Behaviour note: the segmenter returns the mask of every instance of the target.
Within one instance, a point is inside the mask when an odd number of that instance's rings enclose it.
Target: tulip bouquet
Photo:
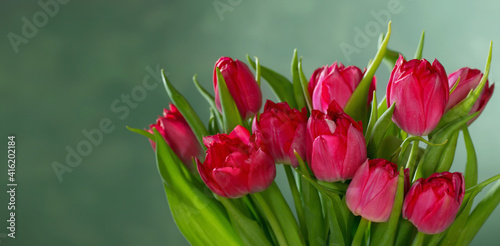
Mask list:
[[[468,128],[484,109],[494,90],[494,85],[489,86],[488,77],[491,58],[491,45],[485,70],[463,68],[448,75],[438,60],[431,63],[422,58],[423,34],[413,60],[387,48],[391,32],[389,23],[387,34],[381,36],[377,52],[364,71],[356,66],[345,66],[339,62],[316,69],[308,81],[302,69],[302,60],[294,51],[291,80],[260,64],[257,58],[248,60],[256,75],[241,61],[222,56],[215,64],[213,79],[214,97],[202,87],[194,76],[194,85],[205,99],[211,114],[206,126],[190,105],[167,78],[163,76],[166,90],[173,104],[148,130],[128,128],[149,138],[156,154],[157,163],[173,217],[184,236],[192,245],[448,245],[468,245],[500,201],[500,180],[474,208],[473,199],[489,184],[500,178],[500,174],[478,183],[476,155]],[[392,70],[384,99],[377,101],[375,72],[383,60]],[[464,172],[450,172],[461,131],[467,152],[466,166]],[[275,180],[277,168],[284,168],[294,205],[286,202]],[[267,100],[262,111],[261,77],[266,80],[277,96],[275,101]]]

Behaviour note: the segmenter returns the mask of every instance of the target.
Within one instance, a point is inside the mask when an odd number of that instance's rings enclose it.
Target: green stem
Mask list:
[[[279,243],[279,245],[288,245],[284,234],[281,228],[275,215],[263,197],[260,193],[252,193],[251,196],[259,206],[266,217],[273,230],[276,237]]]
[[[418,232],[415,239],[414,240],[412,246],[419,246],[423,245],[424,239],[425,238],[425,234],[421,232]]]
[[[353,240],[352,245],[353,246],[359,246],[362,244],[363,238],[364,235],[369,222],[369,221],[363,218],[361,218],[360,224],[359,224]]]
[[[301,230],[303,235],[307,235],[307,230],[305,216],[301,198],[300,194],[297,187],[294,175],[292,169],[290,165],[283,165],[288,181],[293,198]]]
[[[417,140],[413,142],[412,148],[406,166],[406,168],[409,168],[409,173],[410,173],[409,177],[413,177],[414,171],[415,173],[415,168],[416,160],[418,156],[419,148],[419,140]]]

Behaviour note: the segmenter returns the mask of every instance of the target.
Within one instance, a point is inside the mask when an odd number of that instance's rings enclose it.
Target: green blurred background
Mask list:
[[[500,65],[499,3],[495,1],[409,1],[286,1],[282,0],[154,1],[89,1],[73,0],[58,4],[58,12],[52,7],[53,14],[44,21],[38,1],[2,0],[0,4],[0,92],[1,132],[0,149],[5,153],[8,134],[15,134],[17,143],[17,239],[5,239],[7,212],[7,167],[3,163],[0,168],[0,245],[187,245],[171,217],[150,144],[145,138],[125,130],[126,125],[141,128],[148,127],[170,102],[163,88],[160,84],[126,107],[121,98],[138,92],[145,76],[149,76],[148,68],[164,68],[175,85],[189,100],[204,120],[208,117],[208,107],[194,89],[190,76],[196,73],[202,85],[211,90],[211,76],[214,62],[222,55],[245,60],[245,55],[258,56],[262,64],[290,77],[290,65],[293,49],[297,48],[303,58],[305,71],[308,77],[316,67],[338,61],[363,68],[375,54],[377,42],[375,35],[368,35],[366,40],[356,39],[359,30],[369,34],[386,30],[387,18],[378,19],[379,13],[389,13],[393,29],[389,47],[412,57],[422,30],[426,31],[425,59],[432,60],[437,57],[449,73],[465,66],[484,69],[490,39],[495,44],[489,82],[498,81]],[[500,172],[500,133],[498,129],[500,97],[496,91],[483,114],[470,129],[478,153],[480,181]],[[114,127],[71,172],[63,173],[61,183],[52,167],[53,162],[66,163],[67,148],[74,148],[86,138],[82,133],[99,127],[99,121],[108,118]],[[497,245],[499,240],[500,209],[496,209],[473,241],[473,245]],[[384,95],[389,72],[383,64],[377,72],[379,96]],[[454,170],[461,171],[465,162],[464,147],[460,142]],[[23,16],[33,24],[33,16],[39,25],[36,33],[27,29],[23,39]],[[340,48],[348,44],[358,48],[348,55]],[[129,113],[112,108],[112,104],[127,108]],[[266,97],[275,99],[264,84]],[[14,46],[8,38],[19,35]],[[1,162],[6,163],[7,156],[2,154]],[[154,77],[148,83],[155,85]]]

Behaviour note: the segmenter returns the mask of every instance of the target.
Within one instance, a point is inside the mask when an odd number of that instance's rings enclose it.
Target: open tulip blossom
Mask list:
[[[492,49],[491,44],[485,70],[462,68],[448,75],[443,65],[436,58],[432,64],[422,57],[423,37],[418,45],[415,57],[408,59],[387,47],[391,34],[391,23],[367,69],[363,72],[355,66],[344,66],[339,62],[306,72],[296,50],[292,58],[291,77],[286,77],[248,56],[248,63],[228,57],[217,59],[213,72],[213,91],[207,90],[195,80],[195,84],[210,111],[209,118],[201,119],[188,101],[164,75],[164,84],[173,105],[147,129],[128,128],[149,138],[156,156],[157,165],[173,217],[179,229],[191,245],[295,245],[468,245],[500,201],[500,174],[480,182],[477,169],[485,163],[477,156],[469,130],[494,94],[494,85],[489,82]],[[380,101],[375,95],[375,76],[383,59],[392,72],[387,82],[386,95]],[[467,157],[465,167],[457,166],[451,173],[452,165],[462,160],[454,157],[458,141],[463,141]],[[262,112],[263,94],[259,85],[265,81],[274,92],[277,98],[264,98],[266,102]],[[497,182],[479,202],[477,196],[491,182]],[[282,192],[285,188],[290,198],[286,200]],[[459,55],[472,51],[460,50]]]
[[[213,192],[221,196],[235,198],[251,193],[263,191],[269,187],[274,179],[276,174],[276,169],[272,157],[261,149],[256,147],[255,143],[251,141],[249,131],[241,126],[237,126],[229,135],[225,134],[218,134],[214,136],[208,136],[204,138],[205,146],[208,148],[204,164],[198,161],[198,170],[202,179]]]
[[[290,164],[297,168],[298,162],[294,152],[297,152],[303,158],[305,158],[306,146],[303,144],[306,136],[306,129],[307,113],[305,108],[301,111],[292,108],[285,102],[277,103],[267,100],[264,111],[260,116],[258,120],[254,117],[253,126],[253,130],[255,134],[259,135],[259,139],[262,145],[264,146],[274,159],[276,163]]]

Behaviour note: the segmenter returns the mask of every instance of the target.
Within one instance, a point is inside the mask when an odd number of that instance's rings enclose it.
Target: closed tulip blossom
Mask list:
[[[348,187],[346,194],[346,201],[348,208],[352,211],[354,215],[359,215],[368,220],[375,222],[384,222],[388,220],[392,210],[396,193],[398,182],[399,172],[396,164],[383,159],[375,159],[373,160],[366,160],[364,164],[359,168]],[[408,168],[405,171],[405,185],[409,186],[409,177]]]
[[[459,210],[463,200],[465,192],[465,186],[463,174],[456,172],[454,173],[446,172],[436,173],[425,179],[421,178],[414,182],[405,198],[403,205],[403,217],[413,223],[419,231],[428,234],[435,234],[440,233],[447,229],[453,222]]]
[[[302,158],[305,159],[306,153],[305,139],[307,118],[307,112],[305,108],[300,111],[296,109],[291,109],[287,102],[277,103],[268,100],[265,105],[264,112],[260,115],[259,119],[255,118],[253,124],[253,133],[259,137],[257,137],[259,144],[265,146],[266,150],[274,159],[275,163],[290,164],[297,168],[298,162],[293,151],[297,151]]]
[[[459,83],[451,94],[450,94],[448,103],[446,107],[446,111],[452,108],[466,98],[470,91],[476,88],[481,80],[483,75],[480,70],[476,69],[471,69],[466,67],[458,70],[448,76],[448,81],[450,90],[454,87],[459,77],[460,77]],[[485,86],[476,102],[471,109],[470,114],[483,111],[487,103],[491,97],[493,93],[494,89],[494,83],[490,87],[487,80]],[[478,114],[475,118],[471,119],[468,123],[469,125],[479,116]]]
[[[153,128],[157,129],[159,133],[163,136],[166,142],[187,168],[194,171],[193,161],[192,163],[193,158],[201,157],[203,152],[199,143],[194,133],[182,115],[174,105],[170,103],[170,110],[164,109],[163,116],[158,117],[156,124],[151,124],[149,132],[153,132]],[[155,143],[151,141],[153,148],[155,148]]]
[[[330,66],[324,66],[315,70],[310,79],[308,86],[308,90],[312,98],[313,109],[314,109],[324,112],[328,109],[330,103],[334,100],[343,108],[344,108],[354,91],[360,83],[364,73],[356,66],[350,66],[346,67],[339,62],[335,62]],[[368,103],[371,103],[374,89],[375,91],[376,80],[374,76],[373,78],[368,95]]]
[[[365,162],[367,157],[365,141],[361,125],[348,116],[334,100],[330,105],[326,113],[317,110],[313,110],[307,124],[306,142],[307,144],[307,159],[310,167],[317,179],[330,182],[342,181],[350,179],[353,177],[359,167]]]
[[[216,106],[221,113],[222,111],[218,89],[217,68],[219,69],[223,77],[229,91],[234,100],[240,114],[242,118],[247,119],[254,116],[260,109],[262,105],[262,94],[260,88],[255,79],[252,73],[246,64],[238,60],[234,60],[228,57],[221,57],[215,64],[213,76],[213,80],[215,93],[215,100]]]
[[[198,165],[198,170],[202,179],[209,188],[215,193],[220,196],[232,198],[238,198],[250,193],[260,192],[268,188],[274,180],[276,173],[275,164],[272,157],[256,145],[248,130],[241,126],[237,126],[230,134],[220,134],[204,137],[203,141],[207,149],[204,164],[197,160]]]
[[[448,79],[445,70],[441,64],[436,60],[431,64],[425,59],[420,60],[414,59],[406,62],[401,54],[390,76],[387,88],[387,103],[389,107],[395,102],[396,104],[392,119],[398,127],[410,134],[418,136],[423,136],[427,135],[436,127],[444,113],[448,101],[449,93]]]

